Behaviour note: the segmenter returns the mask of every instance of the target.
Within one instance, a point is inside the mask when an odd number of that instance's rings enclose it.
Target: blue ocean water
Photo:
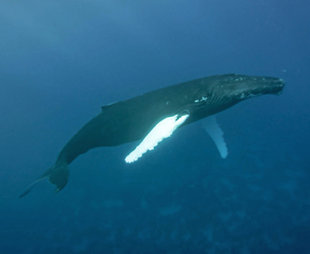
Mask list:
[[[310,171],[309,148],[310,104],[309,100],[310,32],[309,2],[304,0],[291,1],[261,0],[253,1],[237,0],[122,1],[118,0],[32,1],[21,2],[5,1],[0,2],[0,162],[0,254],[71,253],[238,253],[279,253],[283,254],[310,253]],[[281,96],[264,96],[246,101],[218,115],[218,121],[224,131],[230,154],[226,160],[221,159],[212,142],[198,123],[184,127],[132,166],[125,165],[123,158],[136,144],[128,144],[117,147],[96,149],[80,157],[70,165],[70,181],[63,191],[56,194],[52,185],[46,182],[41,184],[26,198],[17,199],[23,188],[53,164],[61,148],[82,125],[97,114],[103,105],[138,95],[144,92],[201,77],[224,73],[239,73],[253,75],[268,75],[283,78],[287,84]]]

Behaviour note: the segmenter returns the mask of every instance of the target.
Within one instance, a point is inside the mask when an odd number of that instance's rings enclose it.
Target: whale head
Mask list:
[[[245,76],[247,75],[234,75],[225,80],[222,84],[218,86],[218,91],[214,91],[220,93],[223,97],[228,98],[236,102],[242,101],[246,99],[262,95],[269,94],[279,94],[283,90],[284,86],[284,81],[281,79],[273,77]]]
[[[225,78],[219,83],[213,87],[213,91],[216,95],[234,103],[248,99],[253,97],[262,95],[267,94],[278,94],[282,91],[284,86],[284,82],[282,79],[271,77],[248,76],[244,75],[230,75]]]
[[[284,81],[281,79],[273,77],[268,77],[252,76],[232,74],[228,74],[214,80],[214,82],[210,82],[209,86],[206,86],[206,90],[210,93],[206,97],[210,98],[209,103],[212,104],[220,104],[230,106],[244,100],[254,97],[267,94],[279,94],[283,89],[284,85]]]
[[[209,115],[217,113],[230,107],[244,100],[254,97],[267,94],[278,94],[284,89],[284,81],[281,79],[273,77],[253,76],[234,74],[226,74],[228,75],[215,76],[199,80],[200,87],[191,99],[195,115],[192,119],[200,119]]]

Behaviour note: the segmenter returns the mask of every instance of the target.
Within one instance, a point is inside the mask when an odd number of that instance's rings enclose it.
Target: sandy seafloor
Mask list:
[[[217,253],[248,254],[257,253],[310,254],[310,172],[309,147],[310,105],[309,100],[310,32],[309,3],[305,1],[248,0],[192,1],[98,1],[31,1],[24,2],[5,1],[0,3],[0,180],[0,254],[143,253]],[[180,129],[154,151],[147,154],[135,164],[125,165],[123,158],[136,144],[126,144],[119,147],[96,149],[80,157],[71,165],[70,181],[64,190],[55,194],[53,185],[41,183],[27,198],[17,199],[23,188],[52,164],[63,145],[83,124],[98,113],[102,105],[138,95],[144,92],[200,77],[223,73],[237,73],[282,77],[287,83],[281,96],[264,96],[246,101],[218,115],[218,121],[224,131],[229,151],[228,159],[222,160],[212,142],[201,127],[199,122]]]

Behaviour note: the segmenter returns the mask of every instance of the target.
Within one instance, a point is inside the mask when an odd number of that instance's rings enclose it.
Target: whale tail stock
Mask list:
[[[67,183],[68,182],[69,174],[69,169],[67,164],[65,163],[59,165],[57,164],[46,171],[39,177],[27,187],[25,191],[19,195],[19,199],[27,195],[37,184],[46,179],[48,179],[51,183],[56,185],[56,190],[57,192],[63,189]]]

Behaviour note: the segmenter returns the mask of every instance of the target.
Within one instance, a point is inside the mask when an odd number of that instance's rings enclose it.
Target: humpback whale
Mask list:
[[[282,90],[284,86],[283,80],[275,77],[253,76],[234,74],[225,74],[206,77],[166,87],[126,100],[103,106],[100,113],[84,125],[68,142],[60,152],[54,165],[46,171],[30,185],[26,189],[19,197],[27,195],[36,184],[44,179],[48,179],[52,184],[56,185],[58,191],[62,190],[67,183],[69,175],[68,165],[80,155],[85,153],[91,149],[104,146],[115,146],[138,140],[143,139],[141,143],[125,158],[125,162],[130,163],[134,162],[140,158],[144,153],[152,149],[164,139],[168,137],[178,128],[215,114],[249,98],[266,94],[279,94]],[[211,137],[217,137],[221,138],[223,132],[214,130],[216,124],[213,119],[211,131],[206,128]],[[219,142],[215,140],[215,144],[219,147],[222,157],[226,157],[227,154],[225,142]]]

